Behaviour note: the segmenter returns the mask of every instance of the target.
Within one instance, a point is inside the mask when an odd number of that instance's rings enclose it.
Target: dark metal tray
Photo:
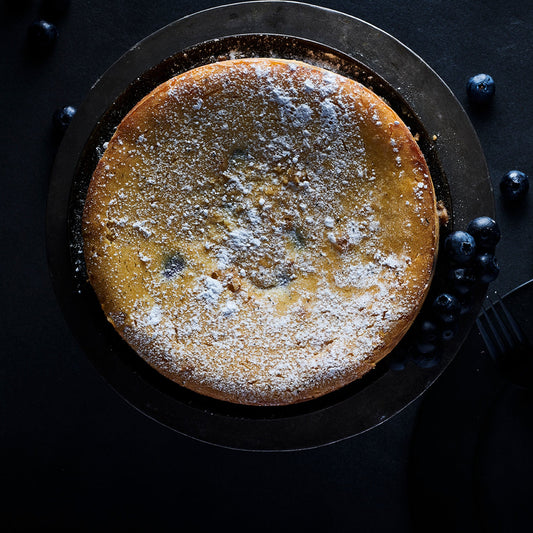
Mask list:
[[[253,450],[286,450],[307,448],[327,444],[361,433],[393,416],[424,392],[452,360],[468,332],[484,292],[478,294],[471,313],[462,319],[457,337],[442,350],[439,365],[425,370],[410,362],[404,370],[395,370],[393,353],[364,378],[330,395],[294,406],[267,408],[234,405],[200,396],[165,379],[135,354],[109,325],[85,277],[80,230],[80,219],[88,183],[105,144],[122,118],[137,101],[166,79],[199,65],[231,57],[270,56],[304,60],[339,72],[366,84],[389,103],[420,138],[420,145],[428,161],[439,199],[443,200],[452,216],[447,228],[464,228],[470,219],[480,215],[493,216],[494,209],[488,172],[479,141],[463,109],[445,84],[421,59],[390,35],[359,19],[320,7],[293,2],[263,1],[217,7],[180,19],[141,41],[114,64],[92,88],[59,147],[50,184],[47,217],[47,240],[49,265],[54,287],[68,323],[96,368],[123,398],[148,416],[177,431],[203,441],[234,448]],[[438,267],[431,293],[439,291],[442,275]]]

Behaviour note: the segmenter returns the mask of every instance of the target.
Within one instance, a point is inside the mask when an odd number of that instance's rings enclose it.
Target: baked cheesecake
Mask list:
[[[428,167],[419,146],[400,117],[377,95],[356,81],[317,66],[297,61],[267,58],[227,60],[199,67],[167,80],[142,99],[119,124],[95,170],[86,197],[83,218],[84,255],[89,279],[108,320],[135,352],[166,377],[198,393],[229,402],[252,405],[286,405],[315,398],[338,389],[364,375],[396,346],[417,316],[428,291],[435,266],[439,229],[434,188]]]

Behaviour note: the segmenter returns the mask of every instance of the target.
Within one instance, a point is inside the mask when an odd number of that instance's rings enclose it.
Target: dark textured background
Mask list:
[[[3,1],[0,5],[1,92],[0,165],[1,266],[0,281],[4,303],[1,332],[0,440],[3,485],[9,495],[1,500],[0,522],[10,530],[73,530],[127,531],[195,529],[199,531],[226,529],[261,531],[412,531],[408,486],[408,460],[411,438],[421,401],[416,402],[393,419],[363,435],[320,449],[287,453],[256,453],[232,451],[200,443],[163,427],[130,407],[100,378],[68,331],[53,294],[46,264],[45,221],[47,186],[57,141],[52,133],[51,116],[55,109],[68,103],[78,107],[98,77],[137,41],[177,18],[224,2],[208,1],[74,0],[68,12],[56,21],[61,35],[51,55],[37,60],[25,48],[26,27],[38,16],[39,1]],[[395,0],[313,2],[359,17],[392,34],[419,55],[441,76],[467,110],[481,141],[495,187],[504,172],[515,167],[533,176],[533,112],[531,84],[533,77],[533,7],[532,2],[441,0],[399,2]],[[496,189],[496,208],[504,236],[497,253],[503,273],[492,287],[503,293],[533,277],[532,201],[511,209],[503,205]],[[464,88],[470,74],[489,72],[497,82],[496,97],[491,108],[481,114],[469,109]]]

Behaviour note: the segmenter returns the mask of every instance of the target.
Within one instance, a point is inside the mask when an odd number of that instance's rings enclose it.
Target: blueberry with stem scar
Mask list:
[[[471,103],[475,105],[486,105],[493,99],[495,92],[495,84],[494,80],[490,75],[481,73],[483,74],[478,74],[470,78],[467,83],[467,95]]]
[[[457,329],[456,325],[452,323],[453,324],[447,324],[442,330],[440,337],[443,342],[448,342],[453,339],[456,333]]]
[[[460,231],[455,231],[446,237],[444,244],[445,250],[449,258],[454,262],[462,264],[468,263],[470,261],[474,258],[476,251],[476,244],[473,236],[466,232],[458,230]]]
[[[437,317],[443,322],[447,324],[454,322],[459,315],[461,306],[459,300],[454,296],[447,293],[442,293],[435,298],[432,305],[432,309]]]

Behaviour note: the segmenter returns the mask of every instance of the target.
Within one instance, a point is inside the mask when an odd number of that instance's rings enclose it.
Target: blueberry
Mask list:
[[[415,347],[418,354],[421,354],[426,355],[432,353],[436,350],[436,344],[431,342],[424,342],[420,341],[415,344]]]
[[[59,133],[64,133],[68,127],[74,116],[76,112],[76,108],[72,106],[68,105],[58,109],[54,112],[53,117],[53,122],[54,126]]]
[[[486,105],[492,100],[495,92],[495,83],[492,77],[486,74],[477,74],[468,80],[466,89],[468,97],[471,103],[478,105]]]
[[[467,230],[475,239],[477,250],[493,250],[501,238],[501,233],[497,222],[493,219],[487,216],[483,216],[473,219],[469,224]]]
[[[406,366],[406,364],[405,360],[398,359],[394,358],[393,357],[390,361],[389,366],[391,370],[396,371],[400,371],[405,370]]]
[[[398,371],[404,370],[406,368],[407,360],[406,352],[402,351],[399,353],[393,353],[389,359],[389,366],[391,370]]]
[[[456,334],[457,330],[457,327],[453,324],[448,324],[442,329],[440,337],[443,342],[448,342],[454,338]]]
[[[427,353],[422,353],[418,352],[414,354],[413,359],[416,365],[422,368],[427,369],[431,368],[437,365],[440,361],[440,357],[438,353],[434,351]]]
[[[450,269],[447,275],[448,279],[451,283],[451,285],[454,291],[460,294],[466,294],[472,289],[475,284],[476,280],[475,272],[472,268],[464,267]]]
[[[30,45],[36,52],[45,52],[51,49],[58,37],[58,31],[55,25],[44,20],[34,21],[29,27],[27,37]]]
[[[185,260],[182,255],[178,253],[175,253],[170,255],[164,260],[163,265],[163,276],[167,279],[171,279],[183,270],[185,266]]]
[[[475,256],[476,248],[474,237],[468,233],[463,231],[454,231],[445,239],[444,246],[446,252],[449,258],[453,261],[461,264],[468,263]]]
[[[529,181],[526,174],[517,170],[511,170],[503,176],[500,182],[500,190],[502,195],[505,200],[514,201],[522,200],[526,195],[529,189]]]
[[[500,270],[496,257],[492,254],[488,253],[484,253],[477,256],[475,260],[475,266],[478,276],[479,280],[483,283],[490,283],[496,279],[498,275]]]
[[[298,248],[303,248],[305,247],[307,243],[307,239],[305,235],[300,228],[296,228],[289,232],[294,244]]]
[[[454,322],[460,314],[461,306],[459,300],[453,295],[446,293],[442,293],[436,297],[432,304],[432,309],[437,317],[443,322],[448,324]]]
[[[420,325],[418,333],[419,340],[423,342],[427,342],[431,343],[436,341],[438,337],[439,333],[438,328],[435,323],[430,320],[425,319]]]
[[[409,358],[409,353],[411,348],[410,343],[407,339],[407,337],[404,337],[388,357],[389,367],[391,370],[398,371],[404,370],[406,368]]]
[[[458,298],[460,305],[460,316],[465,315],[472,311],[472,308],[475,302],[475,296],[470,292],[465,294],[461,294]]]

